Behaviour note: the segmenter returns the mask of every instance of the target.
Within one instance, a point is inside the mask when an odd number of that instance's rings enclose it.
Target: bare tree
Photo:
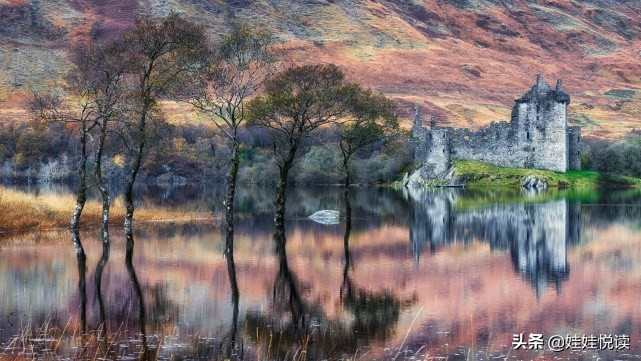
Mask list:
[[[239,147],[238,130],[245,121],[245,102],[257,92],[263,84],[275,71],[276,58],[272,50],[273,38],[270,33],[255,31],[243,26],[236,26],[223,40],[215,51],[212,65],[202,84],[195,81],[196,87],[192,102],[195,108],[207,115],[210,119],[220,130],[231,144],[231,155],[227,177],[227,195],[225,200],[227,233],[225,254],[229,255],[233,250],[234,218],[234,202],[239,164]]]
[[[108,258],[110,245],[108,224],[110,205],[110,196],[103,175],[102,162],[107,134],[108,124],[115,119],[120,119],[123,113],[125,90],[123,79],[127,67],[123,57],[125,51],[122,41],[118,42],[82,44],[73,49],[72,59],[77,69],[66,77],[67,82],[74,93],[84,92],[92,99],[95,124],[98,128],[99,132],[95,148],[94,161],[94,179],[101,195],[102,201],[101,224],[101,236],[103,247],[103,257]]]
[[[360,150],[388,139],[399,133],[399,122],[394,113],[394,103],[382,94],[376,94],[370,89],[363,89],[357,85],[353,85],[347,106],[349,111],[349,120],[340,124],[340,140],[339,144],[342,156],[343,170],[345,174],[344,187],[344,195],[347,199],[351,182],[350,161],[353,155]]]
[[[96,114],[93,102],[88,91],[83,91],[79,96],[80,102],[75,106],[71,106],[63,101],[59,96],[48,94],[42,94],[34,93],[29,101],[27,105],[28,110],[38,118],[53,122],[59,122],[76,123],[80,125],[80,158],[77,169],[78,177],[78,184],[76,192],[76,203],[70,224],[70,230],[75,251],[78,259],[85,259],[84,249],[81,242],[79,232],[80,219],[86,202],[87,182],[87,141],[89,132],[95,124]]]
[[[208,53],[206,38],[202,28],[173,13],[159,20],[145,17],[137,22],[135,28],[131,33],[125,36],[124,46],[127,51],[124,58],[128,63],[127,77],[131,90],[128,99],[131,105],[128,115],[130,128],[128,136],[131,150],[130,169],[125,188],[126,213],[124,226],[125,230],[127,255],[131,257],[134,244],[132,224],[135,207],[133,199],[133,187],[143,160],[149,134],[148,123],[160,113],[160,101],[175,96],[177,92],[186,88],[186,83],[193,79],[192,74],[203,70],[205,65],[204,56]]]
[[[248,103],[248,124],[269,128],[273,134],[275,159],[279,170],[279,178],[275,201],[276,210],[274,220],[277,228],[281,227],[284,223],[286,196],[286,189],[289,173],[297,158],[298,153],[305,139],[313,135],[315,130],[323,126],[338,122],[349,112],[345,102],[352,95],[352,86],[344,81],[344,74],[336,65],[330,64],[324,65],[308,65],[291,68],[277,74],[265,83],[265,95],[254,98]]]

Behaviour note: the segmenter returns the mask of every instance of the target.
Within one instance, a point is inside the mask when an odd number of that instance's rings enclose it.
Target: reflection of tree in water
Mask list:
[[[141,338],[141,348],[139,356],[138,354],[139,359],[146,360],[151,359],[152,356],[147,343],[146,322],[145,304],[143,294],[132,260],[133,256],[132,254],[133,248],[128,248],[126,256],[126,266],[128,274],[132,283],[138,306],[138,313],[139,335]]]
[[[300,294],[299,283],[296,277],[289,267],[285,248],[286,242],[284,226],[274,232],[274,238],[279,265],[279,270],[274,281],[273,292],[272,309],[269,315],[265,315],[258,312],[251,312],[246,315],[244,332],[246,336],[266,352],[265,359],[290,359],[295,357],[296,348],[304,342],[312,330],[307,328],[306,320],[311,308],[304,304]]]
[[[344,251],[345,263],[343,273],[343,281],[340,292],[341,302],[345,309],[354,316],[354,321],[350,331],[352,342],[358,344],[372,340],[383,340],[390,336],[398,323],[402,302],[392,294],[391,290],[387,289],[377,292],[359,287],[355,284],[349,275],[349,270],[354,268],[349,247],[352,225],[352,209],[348,194],[345,196],[345,220],[346,224],[344,236]],[[414,297],[410,300],[403,302],[403,306],[407,307],[418,300]]]
[[[78,285],[79,292],[81,305],[80,306],[80,316],[82,337],[83,345],[85,342],[85,337],[87,333],[87,302],[86,279],[86,256],[83,250],[81,248],[80,252],[77,252],[77,256],[78,276],[79,276]]]
[[[341,188],[317,186],[313,187],[297,186],[288,187],[286,217],[293,218],[306,217],[320,209],[343,209],[344,201]],[[407,209],[406,202],[397,192],[387,188],[371,188],[356,188],[351,192],[356,200],[353,211],[357,217],[366,216],[371,219],[402,218]],[[272,215],[273,201],[273,188],[267,187],[242,187],[238,189],[236,209],[240,218],[254,218],[258,215],[263,214],[273,223]]]
[[[279,271],[274,282],[273,293],[274,304],[279,311],[289,310],[291,314],[291,321],[294,333],[305,328],[305,307],[301,298],[299,287],[299,282],[296,277],[290,269],[287,263],[285,229],[277,229],[274,236],[279,262]]]
[[[399,318],[401,309],[414,303],[415,299],[400,301],[390,290],[372,291],[357,286],[349,276],[349,270],[352,265],[349,249],[349,239],[351,231],[351,208],[347,201],[347,222],[344,240],[346,261],[341,288],[341,302],[346,312],[353,314],[353,319],[346,324],[345,317],[335,320],[328,318],[324,313],[321,305],[311,304],[304,300],[301,284],[294,273],[289,267],[287,259],[285,228],[278,229],[274,234],[274,238],[279,265],[279,269],[274,282],[272,306],[269,316],[258,312],[252,312],[246,315],[244,331],[246,336],[257,344],[268,359],[294,359],[301,351],[305,351],[305,359],[323,359],[351,354],[358,348],[366,345],[372,340],[384,340],[393,334]]]
[[[301,337],[305,330],[306,326],[306,313],[310,311],[309,306],[305,305],[301,296],[300,289],[300,284],[296,276],[289,268],[286,251],[286,240],[284,228],[279,228],[274,234],[274,238],[279,265],[279,269],[274,281],[273,290],[273,311],[277,314],[282,316],[289,314],[287,327],[283,327],[282,331],[286,331],[293,339],[297,339]]]
[[[103,243],[103,252],[101,258],[98,263],[96,269],[94,277],[95,285],[96,298],[98,303],[99,311],[99,324],[98,329],[102,335],[106,334],[107,330],[107,324],[105,308],[104,300],[102,296],[102,290],[101,292],[102,284],[102,278],[103,272],[109,259],[110,249],[110,245],[107,241],[107,243]]]
[[[478,202],[481,196],[474,194],[476,205],[470,209],[462,211],[457,209],[457,203],[463,203],[467,194],[461,191],[447,190],[407,190],[407,194],[412,201],[410,216],[410,239],[417,268],[424,245],[428,245],[431,252],[436,252],[439,248],[457,243],[470,243],[475,240],[488,242],[492,250],[509,251],[516,272],[529,281],[535,289],[538,297],[548,284],[555,284],[559,293],[563,281],[567,280],[569,273],[569,266],[567,260],[567,246],[580,243],[581,207],[579,203],[570,203],[565,200],[553,200],[542,203],[525,202],[504,204],[497,204]]]
[[[623,223],[630,224],[637,229],[641,228],[641,192],[637,189],[625,191],[608,191],[606,190],[590,202],[583,202],[582,215],[586,223],[595,226],[608,227],[615,223]]]
[[[231,296],[232,300],[232,322],[229,334],[228,341],[224,342],[223,349],[223,356],[227,359],[242,359],[244,355],[242,343],[239,343],[237,337],[237,331],[239,311],[239,291],[236,274],[236,269],[234,259],[234,250],[232,245],[232,248],[227,250],[226,256],[227,262],[228,275],[230,283]],[[231,231],[231,237],[233,237],[233,231]]]

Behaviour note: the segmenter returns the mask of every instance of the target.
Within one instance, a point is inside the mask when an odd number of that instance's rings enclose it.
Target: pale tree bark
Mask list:
[[[133,254],[134,245],[133,226],[133,220],[135,208],[133,190],[137,175],[141,166],[146,140],[146,112],[141,117],[139,122],[138,131],[140,137],[138,141],[138,146],[135,153],[133,163],[125,188],[125,206],[126,206],[124,227],[125,231],[126,247],[126,257],[127,262],[131,262],[131,258]]]
[[[130,55],[128,71],[124,76],[133,84],[129,99],[133,106],[128,112],[135,121],[131,131],[131,144],[130,148],[133,152],[130,163],[130,171],[126,182],[124,195],[126,208],[124,225],[127,255],[127,262],[131,261],[134,247],[133,224],[135,207],[134,200],[134,186],[141,167],[148,139],[148,122],[158,117],[161,100],[169,98],[179,98],[197,73],[207,64],[205,58],[208,53],[208,46],[204,29],[182,18],[174,12],[162,19],[143,18],[137,22],[136,27],[125,38],[125,43]]]
[[[238,178],[240,142],[238,135],[238,131],[245,121],[245,101],[250,98],[261,88],[263,84],[275,71],[277,59],[272,49],[274,42],[273,36],[269,33],[253,30],[244,26],[235,26],[230,33],[224,36],[221,42],[214,50],[209,71],[202,77],[200,82],[194,82],[194,91],[189,100],[197,110],[207,115],[230,143],[232,152],[229,162],[229,167],[226,178],[227,190],[225,205],[226,238],[225,255],[233,251],[234,223],[234,203]]]
[[[81,150],[80,159],[78,167],[78,184],[76,192],[76,202],[70,225],[70,229],[72,240],[77,257],[84,257],[84,249],[81,242],[79,233],[81,216],[86,202],[87,182],[87,173],[86,169],[87,165],[87,135],[88,131],[86,123],[83,120],[80,140]]]
[[[107,259],[108,261],[110,244],[109,237],[109,227],[110,195],[102,171],[102,161],[107,133],[108,118],[104,118],[100,124],[100,133],[98,139],[98,145],[95,153],[94,168],[94,175],[95,181],[101,195],[102,202],[101,221],[101,237],[103,248],[103,258],[106,258],[105,263]]]
[[[80,133],[79,137],[80,145],[80,157],[77,167],[77,176],[76,201],[70,222],[70,233],[75,252],[77,257],[85,257],[84,249],[80,237],[80,223],[82,214],[87,198],[87,169],[88,155],[87,144],[90,130],[95,126],[96,113],[90,98],[90,91],[85,91],[80,95],[82,102],[79,108],[72,109],[57,96],[54,95],[34,93],[28,103],[27,106],[28,111],[39,118],[51,122],[59,122],[80,124]]]

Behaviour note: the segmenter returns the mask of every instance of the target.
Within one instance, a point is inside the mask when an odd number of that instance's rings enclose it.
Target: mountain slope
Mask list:
[[[473,127],[508,118],[514,99],[529,89],[538,72],[553,86],[557,78],[563,78],[565,90],[572,98],[569,112],[573,124],[583,125],[585,134],[597,137],[619,137],[634,128],[641,128],[641,56],[641,1],[592,0],[588,1],[554,0],[523,1],[517,0],[397,0],[360,1],[318,0],[313,1],[251,0],[106,0],[0,0],[0,108],[12,116],[20,113],[10,109],[18,107],[27,90],[54,84],[67,66],[66,49],[76,42],[119,35],[140,13],[160,16],[174,10],[204,25],[214,38],[235,21],[242,21],[256,27],[265,27],[275,32],[288,51],[288,59],[295,63],[334,62],[343,67],[350,78],[388,94],[399,101],[401,116],[409,119],[413,102],[419,103],[424,109],[424,115],[433,114],[441,121],[457,126]]]

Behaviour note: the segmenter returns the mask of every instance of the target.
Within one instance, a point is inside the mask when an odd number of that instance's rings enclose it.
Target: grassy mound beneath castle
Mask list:
[[[641,187],[641,179],[623,176],[617,176],[607,175],[592,171],[583,171],[571,170],[566,173],[534,169],[510,168],[506,168],[475,161],[469,161],[455,160],[453,163],[456,169],[456,174],[459,179],[467,184],[468,187],[505,187],[520,188],[522,179],[530,175],[534,176],[547,182],[549,188],[572,189],[585,189],[601,187]]]

